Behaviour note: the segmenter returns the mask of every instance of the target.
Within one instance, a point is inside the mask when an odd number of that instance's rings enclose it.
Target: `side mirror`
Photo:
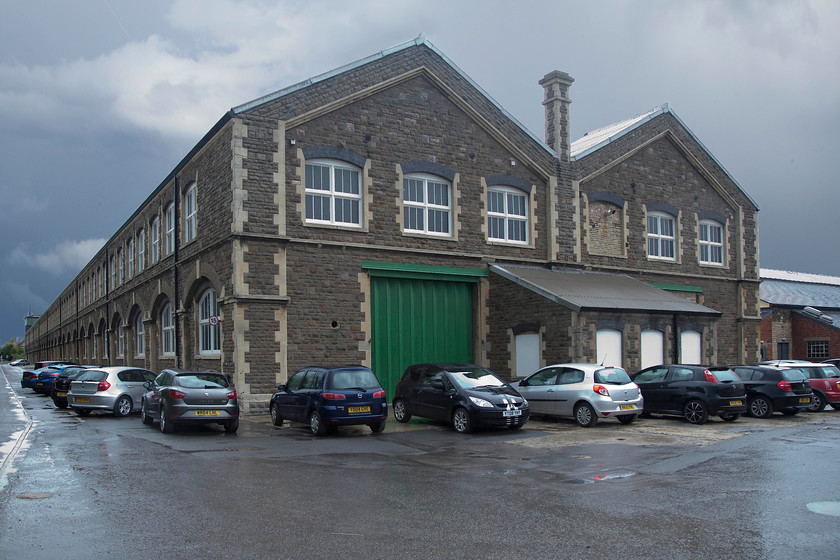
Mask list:
[[[519,386],[528,386],[530,385],[528,381],[525,379],[524,379],[519,382]]]
[[[435,381],[430,385],[434,388],[440,390],[444,390],[444,383],[441,381]]]
[[[283,392],[285,389],[285,385],[283,384],[278,384],[277,387],[278,392]]]
[[[148,381],[143,384],[144,388],[148,390],[152,390],[154,383],[155,382],[149,381]]]

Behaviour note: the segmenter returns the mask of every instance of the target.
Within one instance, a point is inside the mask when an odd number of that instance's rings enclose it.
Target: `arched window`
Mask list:
[[[135,243],[133,238],[128,240],[127,247],[127,253],[128,257],[127,262],[127,267],[128,279],[132,279],[134,276],[135,249]]]
[[[150,225],[151,241],[151,263],[154,264],[160,259],[160,220],[156,215],[152,220]]]
[[[451,184],[443,178],[434,175],[417,173],[404,176],[403,184],[404,230],[408,232],[447,236],[451,236]]]
[[[215,354],[220,352],[220,329],[218,321],[219,311],[217,297],[217,292],[212,288],[205,291],[199,302],[199,352],[202,354]]]
[[[144,324],[142,318],[142,313],[138,313],[135,319],[135,324],[136,342],[135,346],[136,352],[135,351],[136,356],[141,357],[145,356],[145,339]]]
[[[145,253],[146,237],[146,233],[145,229],[141,229],[137,235],[137,274],[141,273],[145,267]]]
[[[607,366],[622,367],[622,332],[614,329],[603,329],[596,332],[596,361],[601,364]]]
[[[652,366],[659,365],[664,363],[664,332],[657,330],[643,330],[641,333],[641,368],[644,369]]]
[[[167,302],[164,306],[161,312],[161,350],[163,355],[174,355],[175,349],[175,320],[171,304]]]
[[[124,326],[120,323],[118,327],[117,346],[117,357],[122,358],[125,356],[125,333]]]
[[[125,262],[123,252],[121,247],[117,251],[118,281],[118,285],[122,285],[124,281]]]
[[[185,227],[184,236],[185,242],[188,242],[195,238],[197,234],[197,225],[196,221],[197,211],[196,186],[194,182],[186,191],[184,199],[184,209]]]
[[[322,159],[307,162],[305,166],[305,218],[308,223],[341,225],[361,227],[361,171],[353,165],[337,160]]]
[[[170,203],[166,208],[165,213],[165,249],[167,255],[174,252],[175,244],[175,217],[174,204]]]
[[[698,365],[702,363],[702,336],[700,332],[691,330],[682,331],[680,338],[680,362],[683,364],[694,364]]]

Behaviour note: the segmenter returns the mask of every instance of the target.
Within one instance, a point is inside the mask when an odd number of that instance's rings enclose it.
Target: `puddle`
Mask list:
[[[807,509],[818,514],[840,517],[840,502],[813,502],[806,505]]]

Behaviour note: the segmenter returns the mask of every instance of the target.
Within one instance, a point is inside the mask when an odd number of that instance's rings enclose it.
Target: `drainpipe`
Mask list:
[[[174,178],[174,225],[173,268],[173,288],[175,301],[173,302],[174,326],[174,342],[177,368],[182,368],[182,361],[180,339],[180,321],[178,315],[179,286],[178,263],[180,212],[179,204],[180,194],[180,184],[177,174]]]
[[[680,363],[680,348],[678,336],[678,318],[675,313],[673,316],[673,322],[674,344],[674,359],[673,363],[678,364]]]

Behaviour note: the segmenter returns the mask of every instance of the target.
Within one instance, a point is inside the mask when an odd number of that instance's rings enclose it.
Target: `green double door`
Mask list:
[[[372,367],[387,393],[389,402],[393,397],[396,385],[408,365],[426,362],[473,362],[473,292],[476,281],[451,281],[435,279],[371,276],[372,303]]]

